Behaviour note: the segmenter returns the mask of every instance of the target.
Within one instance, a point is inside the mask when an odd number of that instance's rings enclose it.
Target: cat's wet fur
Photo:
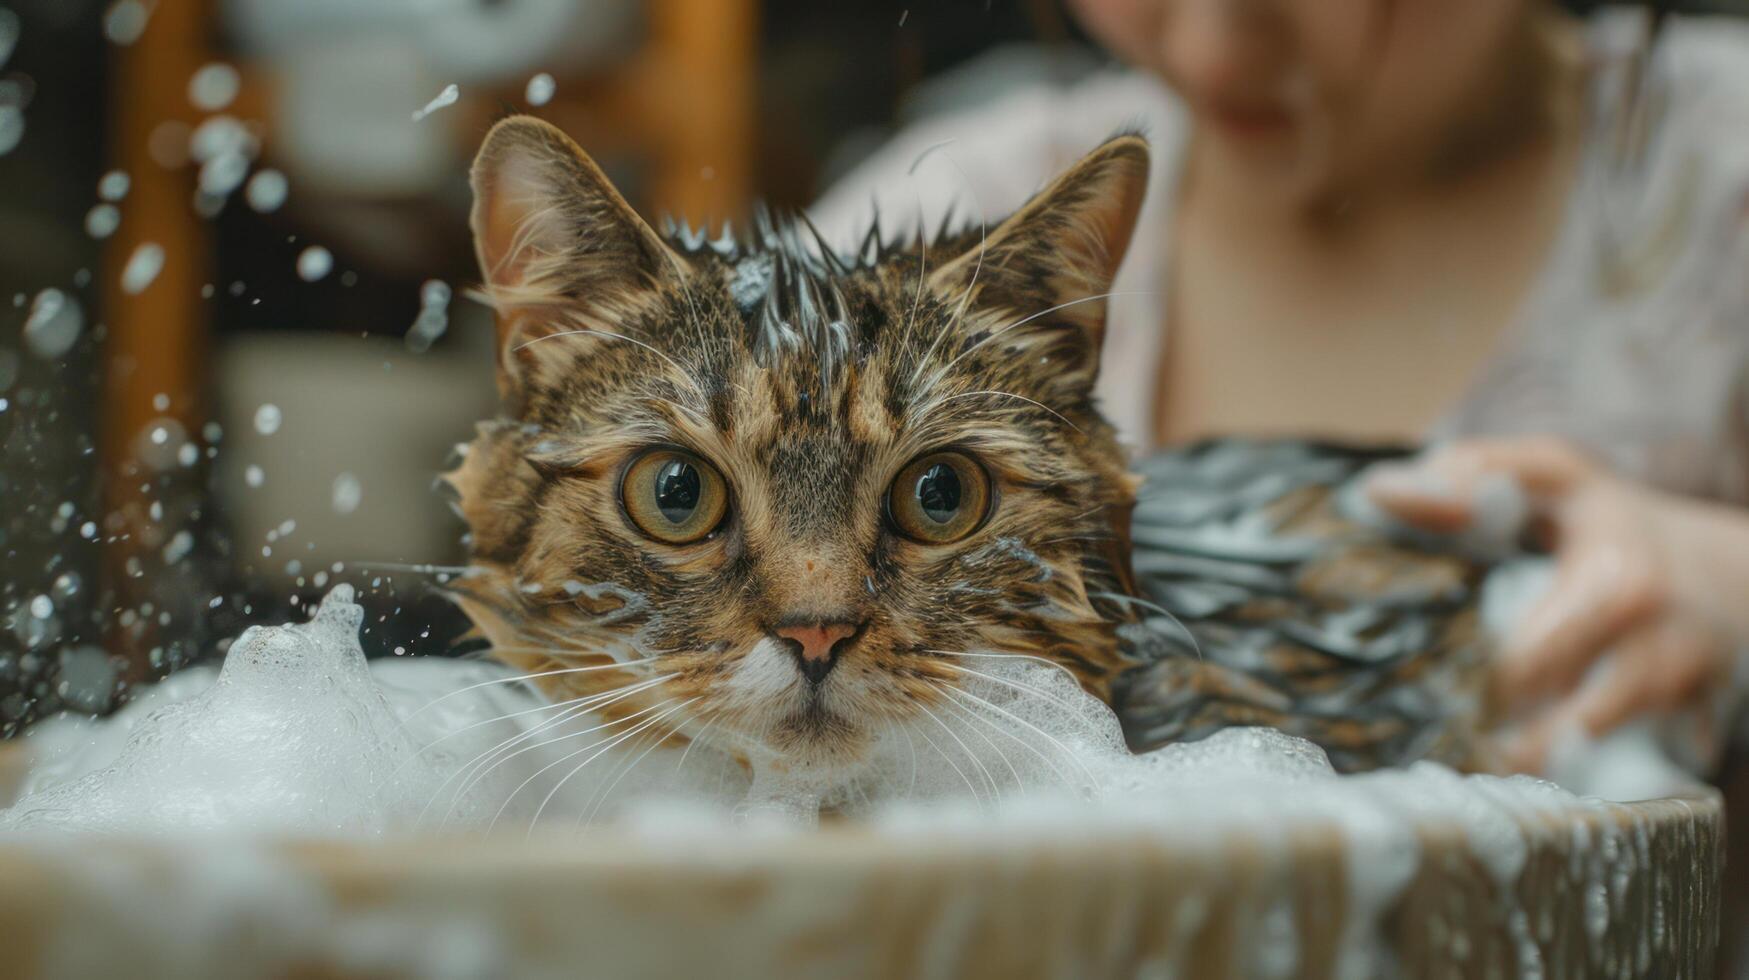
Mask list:
[[[613,718],[669,710],[660,730],[681,737],[710,726],[743,758],[782,768],[852,765],[884,728],[912,722],[963,676],[953,655],[977,650],[1036,656],[1062,665],[1101,698],[1128,663],[1117,629],[1135,619],[1134,605],[1112,600],[1130,592],[1126,524],[1136,482],[1093,396],[1108,289],[1137,217],[1149,170],[1145,141],[1125,134],[1098,147],[1001,224],[886,242],[876,232],[857,255],[834,254],[794,221],[763,222],[739,239],[657,233],[634,213],[591,160],[555,127],[515,116],[491,130],[473,168],[473,226],[487,300],[496,310],[503,417],[483,424],[461,465],[448,476],[472,535],[472,563],[453,593],[503,659],[532,673],[623,660],[627,667],[542,677],[548,695],[562,700],[663,676],[667,679],[600,708]],[[690,544],[665,544],[642,532],[620,497],[628,467],[654,447],[677,447],[716,469],[728,491],[727,513],[713,534]],[[925,545],[896,531],[887,493],[907,464],[944,449],[973,460],[990,479],[990,512],[965,538]],[[793,637],[820,626],[837,638],[829,671],[811,680]]]

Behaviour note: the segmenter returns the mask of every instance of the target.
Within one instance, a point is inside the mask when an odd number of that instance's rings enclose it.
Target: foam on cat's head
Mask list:
[[[709,726],[741,750],[798,769],[856,762],[899,728],[957,708],[952,698],[969,683],[963,654],[992,649],[1046,659],[1098,692],[1122,664],[1116,627],[1131,618],[1124,519],[1133,494],[1122,451],[1092,401],[1107,291],[1137,214],[1148,168],[1144,143],[1122,136],[1096,149],[1007,221],[979,230],[899,242],[874,229],[856,255],[836,254],[800,221],[759,220],[742,238],[673,227],[665,238],[642,221],[588,158],[551,125],[515,117],[492,130],[473,169],[475,242],[499,329],[499,378],[508,417],[485,425],[450,481],[473,536],[472,572],[453,588],[458,599],[505,659],[522,668],[624,667],[551,676],[553,693],[608,697],[608,712],[666,711],[661,724],[699,735]],[[648,530],[632,488],[652,453],[679,454],[686,507],[722,507],[695,535],[665,539]],[[960,462],[953,493],[935,500],[964,533],[925,542],[896,520],[893,501],[919,479],[907,467],[945,452]],[[844,637],[829,673],[808,680],[800,634]]]

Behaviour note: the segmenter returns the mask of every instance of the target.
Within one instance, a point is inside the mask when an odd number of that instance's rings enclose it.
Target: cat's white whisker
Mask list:
[[[983,705],[1033,732],[1046,740],[1079,768],[1087,779],[1089,788],[1097,788],[1098,780],[1081,760],[1080,756],[1055,737],[1022,717],[968,691],[961,689],[959,693]],[[987,675],[980,675],[992,680],[998,680]]]
[[[1050,769],[1057,779],[1067,785],[1073,785],[1073,781],[1059,768],[1049,755],[1007,727],[998,724],[978,714],[974,707],[962,704],[961,707],[1000,733],[1006,736],[1033,754]],[[997,708],[993,704],[968,692],[956,688],[942,683],[939,687],[955,698],[970,698],[975,705],[988,708]]]
[[[964,772],[926,732],[916,728],[916,734],[922,736],[927,744],[936,751],[947,764],[963,781],[974,800],[981,801],[978,790],[971,780]]]
[[[1200,661],[1206,659],[1195,635],[1174,613],[1155,603],[1138,597],[1106,591],[1089,592],[1093,596],[1122,604],[1132,604],[1159,614],[1176,627],[1188,641]]]
[[[999,792],[999,788],[987,769],[960,737],[920,700],[914,705],[946,732],[962,750],[966,757],[976,768],[990,788],[991,800],[994,801]]]
[[[544,810],[564,785],[596,759],[626,739],[658,723],[668,714],[685,705],[680,705],[645,720],[635,727],[617,736],[580,763],[559,780],[542,801],[531,818],[525,838],[531,838]],[[667,704],[674,699],[660,703]]]
[[[1088,296],[1058,304],[998,328],[985,337],[959,353],[938,372],[938,376],[944,376],[961,360],[1008,331],[1060,310],[1082,304],[1124,295],[1148,295],[1153,291],[1139,290],[1124,290],[1107,292]]]
[[[585,335],[596,335],[626,341],[651,352],[673,367],[701,399],[705,399],[706,395],[695,379],[673,358],[651,345],[625,335],[593,328],[577,328],[544,335],[525,342],[512,348],[513,352],[519,352],[539,342],[568,336]]]
[[[961,398],[988,395],[1003,396],[1021,401],[1043,410],[1059,420],[1079,434],[1085,434],[1082,429],[1060,413],[1046,405],[1033,399],[1011,392],[996,390],[979,390],[968,392],[962,392],[939,399],[929,407],[933,408]]]
[[[955,651],[926,648],[921,652],[943,656],[991,659],[1009,659],[1033,662],[1061,672],[1079,688],[1080,680],[1062,664],[1040,656],[1014,653]],[[1045,691],[1031,691],[1034,693],[1049,696]],[[954,666],[949,663],[943,666]]]
[[[973,726],[971,730],[984,740],[998,758],[1010,772],[1017,790],[1024,790],[1024,783],[1017,769],[998,745],[980,728]],[[947,700],[942,704],[956,711],[963,717],[968,717],[987,726],[993,725],[990,721],[974,714],[957,701]],[[933,686],[940,690],[947,691],[949,686],[940,682],[934,682]]]
[[[944,663],[943,666],[966,675],[996,683],[1032,697],[1038,698],[1043,702],[1055,707],[1072,716],[1078,716],[1082,713],[1074,706],[1064,701],[1047,691],[995,675],[958,665]]]
[[[906,794],[906,798],[914,798],[918,773],[918,762],[915,741],[908,727],[899,729],[905,733],[910,751],[911,772],[909,786]]]
[[[507,751],[538,736],[542,733],[590,711],[614,703],[658,685],[678,675],[670,674],[618,688],[577,701],[574,706],[534,728],[505,740],[476,757],[440,783],[432,799],[433,804],[451,781],[461,776],[465,783],[452,798],[444,819],[445,824],[454,810],[479,782],[500,765],[517,756],[580,733],[572,733],[514,751]]]
[[[657,730],[656,736],[647,747],[627,764],[599,794],[599,798],[594,800],[586,820],[580,811],[575,826],[579,827],[586,823],[592,823],[600,809],[611,797],[613,792],[624,778],[640,765],[646,757],[666,740],[668,733]],[[654,720],[679,712],[701,699],[694,697],[676,706]],[[639,736],[640,740],[645,736]]]
[[[568,709],[584,699],[576,698],[536,706],[480,720],[441,735],[421,745],[408,760],[405,760],[397,770],[417,759],[427,751],[447,740],[484,726],[506,721],[527,715],[550,711]]]
[[[658,659],[652,656],[630,661],[601,665],[561,669],[523,674],[510,677],[493,679],[464,687],[449,692],[428,702],[407,715],[403,722],[410,720],[429,708],[450,698],[487,686],[522,682],[544,677],[621,668]],[[548,653],[554,652],[543,648],[517,647],[495,647],[493,652],[530,653]]]
[[[607,736],[555,759],[526,777],[508,793],[486,828],[489,832],[524,788],[547,772],[566,761],[614,739],[619,733]],[[614,719],[592,727],[542,742],[540,748],[568,738],[610,729],[632,722],[643,716],[659,710],[677,699],[669,698],[618,719]]]
[[[712,730],[722,719],[721,715],[710,717],[696,735],[690,737],[688,743],[682,752],[675,768],[676,773],[682,770],[692,749],[703,742]]]
[[[973,185],[958,162],[949,156],[949,161],[960,175],[964,185],[971,195],[979,217],[980,239],[977,258],[972,277],[961,295],[958,306],[945,327],[939,331],[913,373],[911,384],[915,386],[917,374],[933,357],[943,338],[954,333],[961,322],[979,279],[986,252],[988,232],[984,209]],[[922,223],[921,202],[919,193],[920,240],[924,237],[921,228]],[[913,164],[913,172],[924,157],[920,156]]]
[[[678,674],[670,674],[662,678],[647,680],[579,700],[574,708],[561,717],[555,718],[526,732],[523,736],[507,745],[502,745],[498,751],[506,750],[572,719],[613,704],[655,687]],[[590,731],[572,732],[509,752],[494,760],[480,760],[483,769],[474,774],[458,798],[466,795],[476,785],[499,766],[518,756],[550,744]]]

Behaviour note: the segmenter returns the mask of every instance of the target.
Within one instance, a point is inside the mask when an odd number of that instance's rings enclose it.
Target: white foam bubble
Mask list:
[[[1601,806],[1534,779],[1465,776],[1429,762],[1394,771],[1339,777],[1317,746],[1270,729],[1234,729],[1137,757],[1128,751],[1113,713],[1060,668],[1024,658],[966,653],[962,683],[912,723],[887,731],[857,763],[807,769],[741,745],[747,768],[706,740],[680,749],[654,738],[689,705],[670,699],[616,718],[603,717],[604,699],[624,700],[655,682],[627,682],[593,702],[547,702],[501,665],[434,658],[387,658],[367,666],[357,637],[364,614],[348,586],[336,586],[309,623],[248,630],[232,647],[221,670],[177,674],[104,722],[52,720],[29,733],[36,763],[19,804],[0,814],[0,829],[143,833],[198,830],[375,836],[393,831],[469,829],[503,833],[613,821],[645,835],[702,847],[742,833],[803,833],[827,810],[862,820],[871,833],[1021,849],[1084,840],[1141,839],[1184,850],[1218,849],[1241,839],[1267,862],[1287,862],[1289,830],[1327,829],[1343,840],[1346,891],[1338,975],[1371,976],[1387,968],[1379,919],[1417,872],[1423,827],[1454,828],[1474,859],[1504,886],[1515,881],[1527,864],[1526,818],[1558,813],[1586,815]],[[1632,883],[1632,842],[1614,841],[1615,856],[1591,847],[1570,869],[1593,928]],[[1245,952],[1252,973],[1291,972],[1303,945],[1290,904],[1260,910],[1259,941]],[[1520,929],[1519,954],[1534,958],[1536,944]]]
[[[309,623],[248,630],[232,647],[211,688],[133,719],[127,740],[109,765],[23,797],[4,819],[13,828],[49,827],[113,833],[174,832],[195,828],[254,831],[378,833],[409,818],[419,801],[415,789],[423,784],[414,746],[371,680],[356,636],[364,614],[345,585],[336,587]]]

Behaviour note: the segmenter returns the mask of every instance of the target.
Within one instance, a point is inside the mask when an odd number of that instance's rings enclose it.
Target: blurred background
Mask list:
[[[367,652],[375,656],[466,651],[462,621],[435,592],[463,552],[460,524],[431,486],[452,448],[494,409],[489,315],[466,295],[476,276],[467,230],[467,163],[490,122],[509,112],[536,112],[576,136],[644,212],[710,222],[744,215],[758,198],[780,207],[802,206],[897,127],[926,115],[972,104],[1026,81],[1072,81],[1102,64],[1055,0],[825,3],[781,0],[0,0],[0,737],[54,710],[105,711],[141,681],[214,654],[247,623],[284,621],[342,576],[367,590]]]

